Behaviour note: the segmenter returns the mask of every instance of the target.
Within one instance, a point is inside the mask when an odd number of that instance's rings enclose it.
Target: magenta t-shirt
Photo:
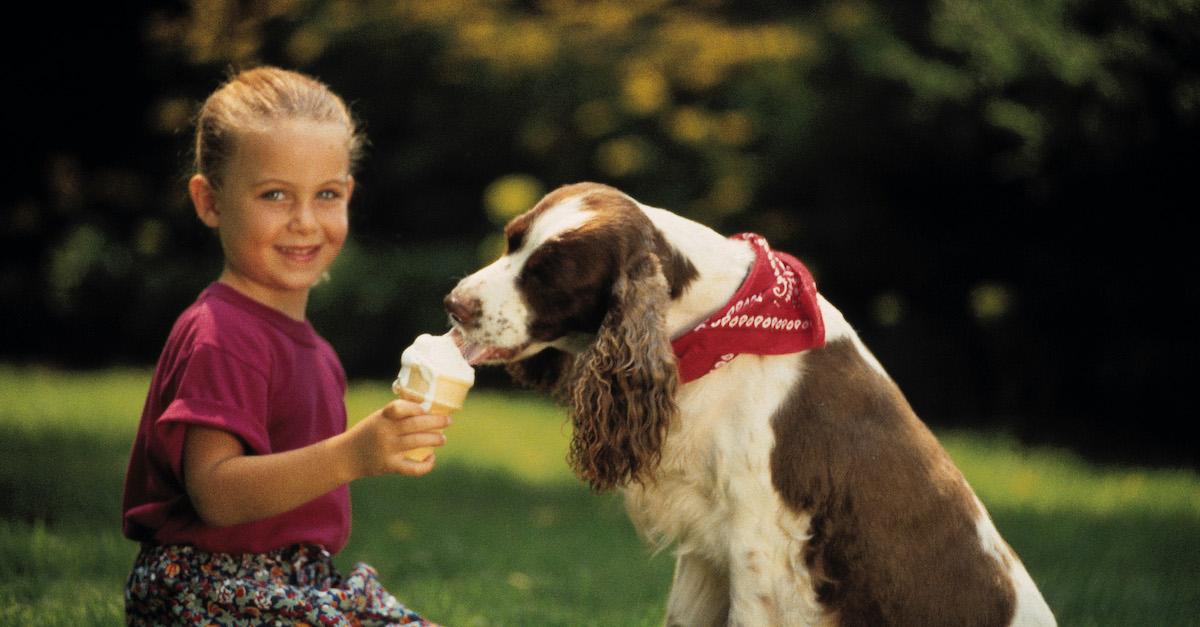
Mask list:
[[[345,374],[332,347],[318,335],[309,323],[295,320],[220,283],[212,283],[176,321],[155,370],[131,454],[123,495],[124,534],[133,540],[158,544],[187,544],[209,552],[260,553],[297,543],[316,543],[335,553],[345,545],[350,531],[349,486],[340,487],[293,510],[261,520],[224,528],[212,528],[201,521],[186,493],[181,469],[186,425],[193,424],[224,430],[239,438],[248,454],[269,454],[305,447],[346,430]]]

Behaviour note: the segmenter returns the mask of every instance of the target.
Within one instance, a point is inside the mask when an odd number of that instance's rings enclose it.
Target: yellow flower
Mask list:
[[[622,103],[626,110],[638,115],[647,116],[661,110],[668,102],[670,98],[670,87],[668,82],[661,72],[651,66],[638,64],[627,72],[622,85]]]
[[[528,174],[517,173],[499,177],[485,188],[483,198],[486,212],[495,224],[503,224],[513,217],[532,207],[545,192],[544,185],[536,178]]]
[[[629,137],[623,137],[606,141],[598,147],[596,157],[598,167],[607,175],[619,178],[639,172],[646,166],[647,158],[642,147],[637,139]]]

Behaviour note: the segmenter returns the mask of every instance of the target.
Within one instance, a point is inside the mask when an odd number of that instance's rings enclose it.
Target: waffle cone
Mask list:
[[[427,380],[419,368],[412,368],[408,371],[406,384],[399,383],[405,380],[403,376],[394,385],[393,391],[402,398],[422,405],[429,414],[450,415],[461,408],[472,383],[449,377],[438,375],[433,382]],[[416,461],[423,461],[433,452],[433,448],[419,448],[403,452],[406,458]],[[444,429],[438,429],[440,434]]]

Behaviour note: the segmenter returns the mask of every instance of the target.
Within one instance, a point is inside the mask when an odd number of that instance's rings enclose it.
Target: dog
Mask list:
[[[691,627],[706,625],[1053,625],[1054,617],[1027,571],[949,457],[842,315],[818,293],[804,265],[752,234],[730,238],[666,210],[645,206],[614,187],[580,182],[551,192],[506,226],[507,252],[498,260],[461,280],[445,299],[454,338],[471,364],[503,364],[518,383],[551,393],[568,408],[573,430],[568,460],[576,474],[598,491],[620,490],[635,528],[656,547],[677,546],[665,624]]]

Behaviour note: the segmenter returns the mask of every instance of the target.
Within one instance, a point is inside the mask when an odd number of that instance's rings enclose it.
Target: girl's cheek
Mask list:
[[[344,212],[332,221],[330,230],[330,239],[336,241],[340,245],[348,237],[349,225],[348,214]]]
[[[348,225],[345,221],[338,226],[326,230],[326,239],[328,244],[332,250],[333,256],[337,256],[342,249],[344,244],[348,237]]]

